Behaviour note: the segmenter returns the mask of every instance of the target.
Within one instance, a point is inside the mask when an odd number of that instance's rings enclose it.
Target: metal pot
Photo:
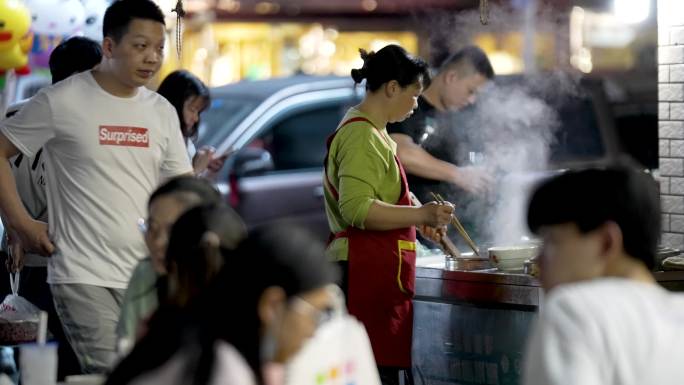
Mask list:
[[[478,257],[473,254],[475,253],[463,253],[460,257],[452,258],[447,258],[446,267],[449,270],[453,270],[470,271],[491,269],[492,266],[488,257]]]

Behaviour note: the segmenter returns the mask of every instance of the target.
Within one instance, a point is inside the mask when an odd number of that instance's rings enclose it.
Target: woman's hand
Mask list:
[[[224,155],[216,157],[212,157],[207,167],[207,168],[210,172],[215,173],[219,172],[223,167],[226,160],[229,154],[224,154]]]
[[[198,175],[205,171],[210,164],[214,155],[215,151],[213,147],[208,146],[204,146],[198,150],[192,160],[192,163],[195,174]]]
[[[219,172],[223,166],[229,154],[227,153],[220,156],[216,156],[216,149],[210,146],[205,146],[198,150],[194,157],[192,162],[195,175],[203,175],[208,172],[210,174]]]
[[[424,237],[434,242],[439,243],[446,234],[447,229],[446,226],[435,227],[423,225],[418,225],[420,226],[416,226],[417,231]]]
[[[453,205],[447,202],[441,204],[436,202],[430,202],[417,209],[421,211],[422,225],[438,228],[445,226],[450,222],[454,209]]]

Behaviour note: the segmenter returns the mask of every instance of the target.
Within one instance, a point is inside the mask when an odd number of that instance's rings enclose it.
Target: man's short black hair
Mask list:
[[[65,79],[74,74],[89,70],[101,62],[102,56],[102,49],[99,43],[91,39],[80,36],[75,36],[61,42],[52,52],[49,59],[49,66],[53,84]]]
[[[130,23],[133,19],[142,19],[156,21],[165,25],[164,14],[156,4],[150,0],[117,0],[110,5],[105,13],[103,21],[103,36],[112,38],[114,41],[119,42],[126,32]]]
[[[651,176],[630,166],[620,164],[602,169],[589,169],[578,171],[570,171],[549,180],[539,186],[533,194],[528,209],[528,225],[533,233],[538,233],[541,227],[551,225],[574,223],[582,234],[590,232],[611,220],[621,228],[625,252],[632,257],[641,261],[650,269],[654,267],[656,250],[661,228],[660,204],[656,183]]]
[[[488,79],[492,79],[494,76],[494,70],[485,52],[477,46],[466,46],[448,57],[439,65],[439,72],[449,69],[455,68],[463,76],[465,76],[477,73]]]

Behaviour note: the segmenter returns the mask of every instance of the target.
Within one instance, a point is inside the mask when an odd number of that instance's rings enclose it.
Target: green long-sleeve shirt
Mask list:
[[[384,126],[375,128],[366,121],[351,123],[339,128],[337,134],[331,144],[327,161],[327,174],[329,185],[325,183],[325,205],[328,222],[332,233],[337,233],[351,226],[363,229],[370,206],[376,199],[393,205],[398,201],[401,190],[401,180],[400,171],[395,159],[396,144],[389,136]],[[327,251],[328,257],[332,260],[348,260],[348,243],[346,238],[338,238],[330,244]],[[356,108],[351,108],[342,120],[341,124],[353,118],[361,117],[372,120]],[[330,184],[338,193],[340,197],[336,200],[329,188]]]
[[[147,319],[158,307],[158,297],[156,284],[159,274],[154,270],[150,257],[141,260],[135,268],[124,296],[121,309],[120,318],[117,327],[117,338],[127,338],[134,342],[138,336],[138,330],[141,322]]]

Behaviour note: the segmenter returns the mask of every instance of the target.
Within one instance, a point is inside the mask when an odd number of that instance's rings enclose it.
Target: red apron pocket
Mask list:
[[[402,240],[398,240],[398,269],[396,279],[400,291],[412,297],[415,292],[415,273],[416,251],[416,243],[411,241]]]

